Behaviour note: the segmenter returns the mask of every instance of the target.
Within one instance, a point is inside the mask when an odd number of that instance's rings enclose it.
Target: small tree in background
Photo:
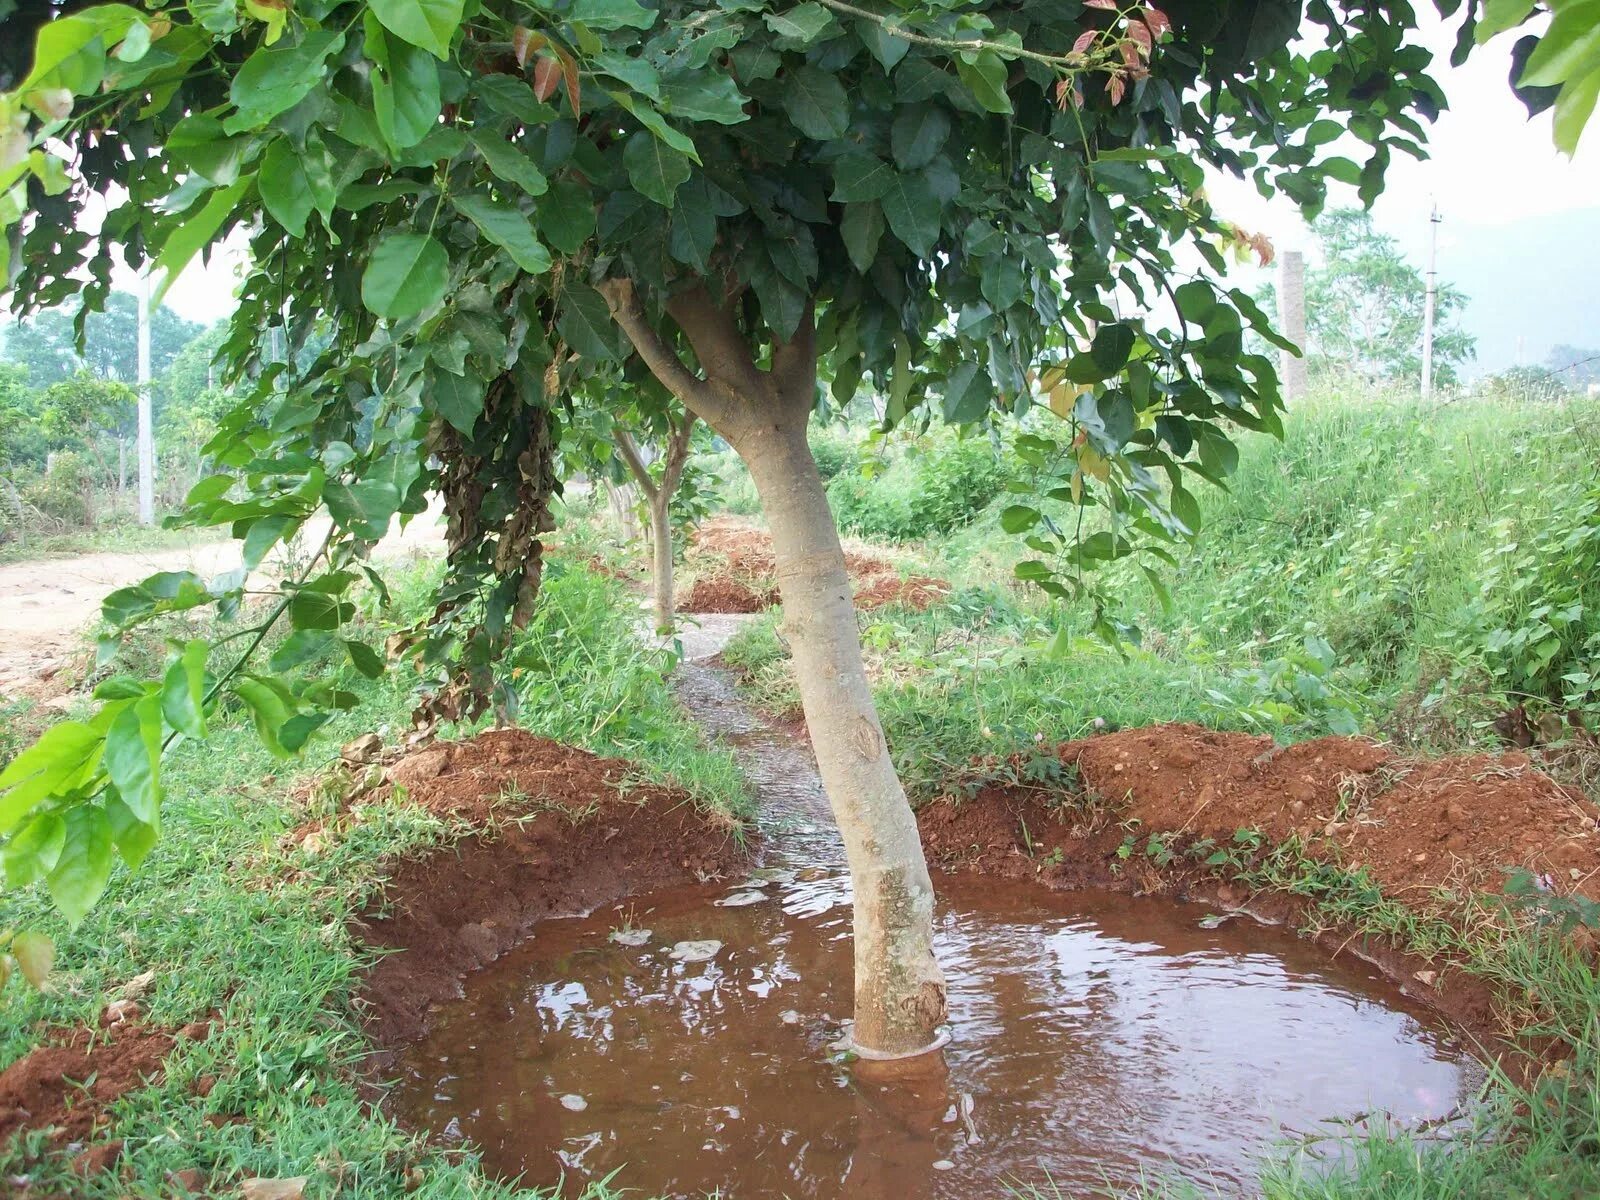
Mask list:
[[[1307,271],[1306,302],[1309,359],[1313,370],[1330,373],[1349,372],[1371,382],[1414,381],[1420,374],[1426,288],[1425,276],[1404,258],[1395,239],[1376,230],[1367,210],[1344,208],[1323,213],[1310,227],[1319,244],[1321,262]],[[1436,381],[1449,384],[1457,379],[1457,368],[1474,356],[1474,339],[1461,329],[1457,320],[1468,298],[1453,285],[1440,284],[1436,296],[1434,366]]]

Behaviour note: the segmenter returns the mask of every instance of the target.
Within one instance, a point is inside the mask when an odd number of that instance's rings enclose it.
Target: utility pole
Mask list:
[[[138,512],[140,525],[151,526],[155,523],[154,504],[154,468],[153,413],[151,389],[151,359],[150,310],[151,288],[149,273],[145,272],[140,278],[138,311],[137,408]]]
[[[1304,255],[1300,250],[1283,251],[1280,257],[1279,304],[1279,326],[1284,336],[1301,349],[1300,355],[1286,350],[1281,352],[1281,369],[1284,401],[1291,402],[1302,399],[1307,391],[1306,344],[1305,274]]]
[[[1430,219],[1428,268],[1426,278],[1426,284],[1422,352],[1421,396],[1424,402],[1431,398],[1433,390],[1433,353],[1437,287],[1437,252],[1438,230],[1441,219],[1436,202],[1432,208]]]

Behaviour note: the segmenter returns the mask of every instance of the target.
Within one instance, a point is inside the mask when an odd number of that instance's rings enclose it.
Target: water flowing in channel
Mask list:
[[[608,1177],[641,1196],[948,1198],[1007,1194],[1008,1183],[1072,1197],[1175,1170],[1233,1195],[1249,1185],[1264,1153],[1284,1138],[1335,1137],[1351,1120],[1440,1121],[1469,1099],[1482,1076],[1460,1046],[1383,981],[1242,917],[1216,925],[1203,908],[1102,893],[1059,894],[994,880],[939,876],[938,951],[949,982],[953,1044],[893,1082],[841,1062],[832,1047],[851,1005],[849,880],[809,753],[740,704],[724,671],[691,662],[679,668],[680,696],[712,734],[733,744],[760,795],[769,856],[751,878],[642,896],[585,917],[545,922],[529,942],[468,981],[466,997],[440,1013],[433,1034],[405,1056],[394,1104],[416,1126],[481,1147],[489,1171],[580,1193],[584,1181]]]

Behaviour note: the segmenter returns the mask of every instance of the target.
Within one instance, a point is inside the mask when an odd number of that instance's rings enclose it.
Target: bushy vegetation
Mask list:
[[[829,503],[841,528],[856,535],[901,541],[926,538],[954,530],[974,519],[1014,471],[986,437],[960,437],[944,429],[909,441],[892,453],[864,459],[856,469],[837,472],[828,488]]]
[[[106,1136],[126,1139],[120,1170],[83,1179],[70,1172],[70,1156],[37,1157],[37,1138],[0,1146],[0,1180],[28,1174],[36,1188],[77,1198],[174,1195],[168,1172],[198,1167],[212,1176],[220,1194],[238,1178],[300,1176],[312,1162],[324,1165],[307,1196],[531,1197],[545,1194],[483,1179],[472,1155],[431,1147],[370,1107],[354,1068],[368,1050],[350,1003],[367,959],[350,946],[345,924],[375,892],[386,859],[463,836],[466,829],[402,804],[375,804],[315,855],[283,836],[321,811],[322,793],[282,774],[241,712],[204,745],[186,743],[172,754],[162,845],[136,874],[119,870],[107,899],[72,930],[37,888],[0,891],[0,928],[26,927],[49,933],[69,970],[46,991],[12,987],[0,1009],[0,1062],[9,1063],[39,1044],[41,1030],[95,1020],[116,986],[148,970],[158,977],[142,1006],[150,1023],[180,1025],[214,1011],[219,1024],[203,1043],[179,1042],[161,1083],[120,1103]],[[749,809],[729,753],[703,749],[688,718],[664,698],[670,655],[640,647],[620,585],[559,562],[552,565],[540,619],[517,642],[523,724],[605,754],[651,750],[640,766],[647,777],[684,783],[706,804],[743,816]],[[407,729],[417,679],[403,663],[375,682],[345,667],[340,684],[361,696],[360,708],[336,718],[307,765],[319,769],[341,741],[369,729]],[[395,580],[395,608],[380,612],[369,599],[365,621],[379,635],[420,616],[431,595],[431,566]],[[194,1094],[198,1079],[215,1078],[203,1097]]]

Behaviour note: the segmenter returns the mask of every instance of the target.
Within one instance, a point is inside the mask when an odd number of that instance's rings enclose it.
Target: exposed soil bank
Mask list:
[[[461,994],[461,979],[524,939],[535,924],[548,917],[582,913],[631,893],[726,875],[748,862],[750,849],[729,820],[704,814],[686,793],[639,782],[629,762],[603,758],[514,729],[485,732],[468,741],[430,746],[399,759],[386,769],[387,787],[402,786],[409,802],[484,827],[481,833],[395,865],[380,898],[352,926],[356,940],[385,953],[369,973],[357,1001],[372,1039],[383,1048],[414,1040],[428,1028],[433,1005]]]
[[[706,522],[697,531],[687,551],[687,562],[697,577],[678,603],[681,611],[688,613],[755,613],[779,603],[774,557],[769,533],[725,517]],[[847,549],[844,556],[847,573],[854,584],[856,607],[862,611],[895,604],[921,611],[949,594],[948,582],[925,576],[899,577],[892,563],[871,553]]]
[[[1162,867],[1145,852],[1150,835],[1162,836],[1175,851],[1206,838],[1226,847],[1239,829],[1257,829],[1270,846],[1299,838],[1308,857],[1363,869],[1384,895],[1419,911],[1438,911],[1475,893],[1499,894],[1511,869],[1530,869],[1553,892],[1600,896],[1600,845],[1595,808],[1580,794],[1541,775],[1521,753],[1410,761],[1365,740],[1329,737],[1279,749],[1269,738],[1175,725],[1128,730],[1064,744],[1053,752],[1069,775],[1057,784],[1032,783],[1022,758],[982,767],[969,796],[927,804],[918,815],[929,859],[946,869],[1034,880],[1056,889],[1103,887],[1213,899],[1272,920],[1293,920],[1305,903],[1287,895],[1248,895],[1182,855]],[[1346,929],[1320,939],[1330,951],[1355,950],[1412,992],[1482,1036],[1504,1033],[1491,989],[1464,972],[1383,946],[1381,939],[1351,939]],[[1125,858],[1121,853],[1130,834],[1139,847]]]
[[[111,1105],[126,1093],[161,1078],[165,1060],[179,1038],[203,1039],[210,1031],[210,1022],[200,1022],[175,1030],[142,1025],[131,1019],[96,1029],[81,1027],[62,1031],[0,1072],[0,1143],[29,1131],[51,1129],[50,1143],[57,1147],[93,1136]],[[101,1156],[114,1157],[114,1151],[101,1150]],[[86,1158],[87,1167],[101,1165]],[[120,1143],[105,1143],[120,1149]]]

